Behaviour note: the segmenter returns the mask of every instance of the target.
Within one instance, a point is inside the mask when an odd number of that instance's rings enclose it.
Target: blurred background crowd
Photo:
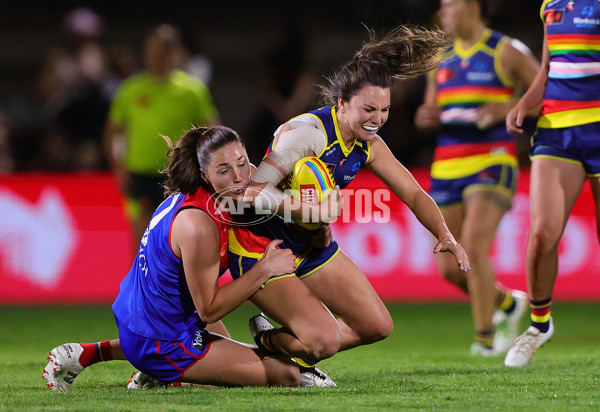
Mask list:
[[[293,116],[317,107],[315,86],[339,64],[351,58],[353,52],[367,37],[366,24],[380,34],[401,23],[435,25],[439,0],[421,0],[321,2],[271,2],[261,1],[234,6],[226,2],[134,0],[118,1],[111,0],[82,2],[29,0],[3,5],[0,17],[0,174],[27,171],[97,171],[110,169],[103,138],[109,107],[121,82],[144,69],[143,44],[148,33],[160,24],[169,23],[181,32],[181,42],[174,59],[177,67],[200,80],[208,87],[220,122],[242,133],[253,163],[261,158],[277,125]],[[399,83],[394,89],[391,115],[381,134],[398,159],[409,167],[430,165],[435,136],[418,135],[413,123],[414,113],[423,98],[425,78]],[[539,59],[541,50],[542,26],[539,16],[540,1],[489,0],[489,26],[524,42]],[[524,164],[527,160],[525,140],[519,154]]]

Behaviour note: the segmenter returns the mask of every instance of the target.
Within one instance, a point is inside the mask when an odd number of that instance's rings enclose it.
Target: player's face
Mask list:
[[[246,187],[250,180],[250,165],[246,151],[243,146],[236,142],[232,142],[219,149],[212,155],[211,160],[206,173],[206,177],[215,190],[222,197],[231,197],[235,199],[241,199]]]
[[[388,119],[390,107],[390,89],[371,85],[365,85],[360,89],[359,93],[355,95],[347,102],[340,99],[338,102],[339,106],[339,115],[340,123],[343,123],[343,130],[349,131],[353,138],[359,138],[367,141],[372,139],[376,136],[377,132]]]
[[[440,8],[438,13],[443,30],[447,33],[451,34],[458,30],[468,16],[468,0],[440,0]]]

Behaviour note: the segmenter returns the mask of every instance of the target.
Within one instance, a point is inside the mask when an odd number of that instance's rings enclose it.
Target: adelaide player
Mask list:
[[[455,256],[455,265],[465,272],[470,268],[467,256],[450,232],[438,207],[407,170],[395,158],[377,132],[387,120],[390,108],[390,89],[393,78],[409,78],[424,74],[437,65],[435,55],[450,44],[447,35],[440,31],[400,25],[380,39],[370,30],[370,38],[348,63],[339,68],[321,89],[326,106],[294,118],[279,127],[265,157],[258,167],[246,192],[245,201],[282,216],[289,214],[295,219],[301,219],[307,207],[312,207],[321,223],[339,215],[339,204],[328,200],[340,196],[336,189],[325,200],[327,207],[308,206],[280,190],[279,183],[287,179],[299,159],[315,156],[328,165],[337,185],[342,188],[351,182],[359,170],[366,167],[384,182],[413,212],[419,220],[438,240],[432,253],[449,252]],[[391,333],[393,326],[391,316],[361,270],[332,240],[323,248],[310,247],[310,236],[300,234],[283,241],[284,246],[305,251],[299,255],[298,269],[289,275],[270,280],[250,299],[268,316],[282,326],[274,329],[266,317],[259,315],[250,319],[250,328],[258,346],[270,352],[281,353],[297,358],[299,363],[308,366],[337,352],[384,339]],[[233,226],[230,236],[230,269],[234,277],[244,277],[246,272],[263,255],[259,246],[281,235],[264,229],[267,224],[254,226]],[[301,233],[303,229],[297,226],[296,232]]]
[[[504,124],[506,115],[516,103],[516,94],[532,83],[539,65],[525,45],[487,27],[484,20],[486,15],[486,0],[441,0],[438,14],[444,31],[454,34],[454,44],[442,54],[440,66],[429,76],[423,105],[416,112],[415,123],[419,129],[438,133],[431,173],[431,195],[441,209],[450,229],[462,244],[470,258],[472,270],[467,273],[459,271],[447,256],[436,255],[436,263],[444,278],[457,286],[469,296],[475,331],[470,352],[475,355],[493,356],[507,351],[520,330],[520,323],[527,310],[527,298],[525,293],[517,290],[510,291],[496,281],[489,253],[495,235],[504,213],[510,209],[518,175],[515,137],[507,133]],[[534,107],[529,114],[536,116],[539,108]]]
[[[586,180],[589,180],[596,205],[596,219],[600,222],[600,70],[600,2],[596,0],[547,0],[542,3],[540,15],[544,24],[542,67],[531,86],[507,117],[506,126],[510,133],[521,133],[525,114],[532,108],[544,102],[530,152],[532,160],[530,180],[530,229],[526,253],[526,272],[531,311],[531,323],[527,330],[517,339],[505,358],[505,366],[520,367],[529,364],[537,350],[552,337],[554,330],[551,314],[552,294],[558,271],[558,245],[573,207]]]

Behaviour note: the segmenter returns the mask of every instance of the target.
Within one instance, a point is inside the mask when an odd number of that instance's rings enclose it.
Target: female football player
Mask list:
[[[228,218],[212,195],[218,191],[221,200],[241,198],[250,178],[250,167],[245,148],[237,133],[226,127],[192,129],[179,140],[176,147],[169,150],[168,180],[166,185],[168,197],[158,208],[144,234],[133,266],[122,282],[113,309],[120,339],[92,344],[67,343],[52,349],[43,375],[49,387],[55,390],[68,390],[79,372],[88,366],[101,360],[126,359],[154,382],[188,382],[206,385],[249,386],[298,386],[301,382],[301,373],[298,366],[288,357],[273,357],[254,347],[234,341],[223,335],[226,331],[219,320],[243,303],[269,278],[293,271],[296,265],[291,250],[276,247],[281,241],[276,239],[265,246],[263,258],[243,277],[219,288],[218,279],[227,261]],[[208,332],[206,324],[216,324],[212,330],[221,334]]]
[[[525,115],[531,108],[543,103],[530,153],[532,160],[530,180],[530,229],[526,253],[526,272],[531,311],[531,323],[527,330],[517,339],[505,358],[505,366],[518,367],[529,364],[537,350],[553,336],[554,328],[551,313],[552,294],[558,271],[558,245],[573,207],[585,182],[589,179],[596,205],[596,218],[600,225],[600,103],[597,90],[600,86],[600,24],[600,2],[595,0],[547,1],[542,2],[540,15],[544,24],[544,45],[542,57],[542,67],[531,86],[505,120],[509,133],[521,133]],[[588,24],[580,20],[595,22]]]
[[[449,252],[453,254],[461,271],[469,271],[468,257],[448,229],[440,211],[429,195],[425,193],[412,176],[395,158],[377,132],[387,119],[390,108],[390,90],[392,78],[409,78],[424,74],[437,65],[434,56],[450,44],[447,35],[440,31],[400,26],[379,40],[370,30],[370,40],[321,87],[326,106],[294,118],[279,127],[265,157],[254,174],[245,195],[245,201],[283,216],[290,215],[295,219],[316,214],[317,220],[327,222],[340,215],[339,191],[335,191],[325,199],[325,205],[308,206],[282,192],[277,186],[285,180],[298,160],[310,156],[316,156],[331,168],[335,182],[341,189],[351,182],[361,168],[367,167],[389,187],[413,212],[419,220],[438,240],[432,253]],[[271,278],[251,299],[264,313],[282,326],[274,329],[263,315],[256,316],[250,320],[250,328],[258,346],[273,353],[283,353],[296,358],[300,364],[309,365],[343,350],[379,341],[392,332],[392,320],[385,306],[361,271],[332,239],[325,248],[310,248],[308,235],[297,229],[298,236],[281,237],[279,232],[269,230],[267,225],[233,226],[230,238],[230,270],[235,278],[242,277],[262,256],[261,246],[275,238],[284,239],[283,246],[299,251],[296,270],[292,273]]]
[[[489,250],[504,213],[510,209],[518,174],[515,137],[505,132],[504,119],[516,102],[515,94],[530,85],[538,69],[538,64],[525,45],[485,27],[486,0],[442,0],[438,14],[444,31],[455,35],[454,44],[443,53],[439,68],[429,76],[423,105],[416,112],[415,123],[421,130],[437,130],[437,145],[431,170],[431,195],[440,208],[449,227],[468,253],[473,270],[467,273],[456,270],[454,262],[445,255],[436,255],[436,262],[443,276],[466,293],[470,300],[475,329],[471,352],[476,355],[491,356],[506,352],[519,333],[521,320],[527,310],[527,298],[525,292],[508,290],[496,281],[489,255]],[[494,324],[494,319],[506,321],[498,325]],[[502,333],[496,333],[497,326],[503,329]]]

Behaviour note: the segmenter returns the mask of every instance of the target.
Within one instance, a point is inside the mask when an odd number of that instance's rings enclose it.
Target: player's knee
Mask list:
[[[478,245],[470,245],[468,244],[466,245],[462,244],[468,257],[471,267],[480,268],[487,264],[489,260],[489,251],[485,248],[483,248]],[[457,272],[461,272],[457,263],[456,268]]]
[[[464,272],[463,273],[457,263],[452,265],[447,265],[440,267],[440,271],[443,277],[448,281],[462,288],[466,283]]]
[[[320,360],[325,359],[331,357],[336,354],[339,350],[341,345],[341,333],[338,328],[338,330],[328,331],[324,331],[320,333],[313,337],[312,341],[309,345],[313,353],[314,359]]]
[[[387,338],[393,330],[393,322],[391,316],[387,312],[378,317],[370,319],[362,326],[358,332],[361,340],[361,344],[370,344]]]
[[[555,233],[549,226],[542,222],[540,223],[536,223],[532,225],[530,233],[530,246],[532,247],[532,251],[537,255],[543,255],[553,250],[558,246],[558,242],[560,238],[560,234]]]

